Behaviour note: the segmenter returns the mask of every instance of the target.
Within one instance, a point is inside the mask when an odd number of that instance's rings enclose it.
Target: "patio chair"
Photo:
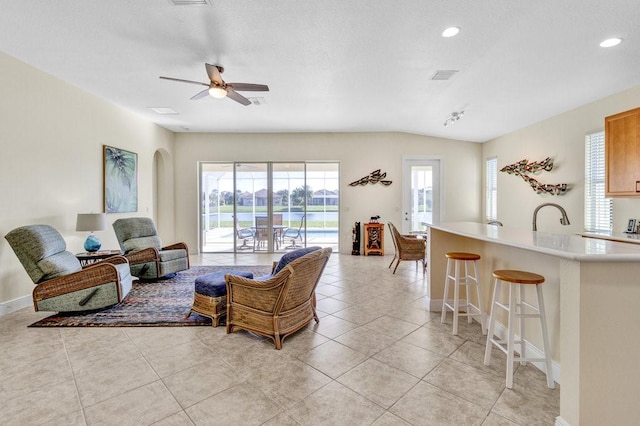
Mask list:
[[[283,229],[285,228],[283,225],[283,214],[272,214],[273,234],[273,241],[274,247],[277,251],[279,248]]]
[[[112,224],[120,246],[131,266],[131,271],[133,275],[141,279],[150,280],[168,276],[181,271],[189,269],[189,255],[187,245],[182,242],[163,247],[152,219],[144,217],[118,219]]]
[[[303,242],[302,229],[306,215],[303,214],[300,219],[300,223],[298,228],[289,228],[285,229],[282,233],[282,243],[284,244],[286,240],[291,240],[291,245],[284,247],[287,249],[296,249],[302,246],[297,245],[295,241],[299,239],[301,243]]]
[[[255,219],[256,227],[255,225],[254,244],[254,251],[265,249],[263,250],[267,250],[268,242],[270,237],[268,231],[268,218],[265,216],[256,216]]]
[[[122,256],[116,256],[82,267],[75,255],[66,250],[66,242],[56,229],[48,225],[28,225],[11,230],[5,237],[36,287],[32,294],[35,311],[48,311],[65,312],[95,310],[120,303],[132,288],[132,277],[127,259]]]
[[[242,241],[242,245],[237,247],[238,250],[249,249],[253,249],[254,239],[254,231],[249,228],[241,228],[236,231],[237,240]],[[246,241],[250,241],[252,245],[250,247]]]
[[[423,238],[418,238],[414,235],[402,235],[391,222],[387,222],[389,227],[394,245],[395,251],[394,257],[389,266],[389,269],[396,260],[396,264],[393,273],[395,274],[398,266],[401,261],[414,261],[422,263],[423,274],[426,269],[426,262],[425,258],[426,254],[426,240]]]
[[[285,254],[275,268],[273,274],[255,280],[234,275],[226,275],[227,297],[227,312],[226,329],[227,333],[242,329],[272,338],[276,349],[281,349],[285,338],[308,325],[313,320],[319,322],[315,309],[315,289],[331,253],[331,248],[310,247]]]

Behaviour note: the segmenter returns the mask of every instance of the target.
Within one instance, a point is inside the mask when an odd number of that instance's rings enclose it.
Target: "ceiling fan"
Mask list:
[[[190,98],[193,100],[201,99],[209,95],[216,98],[222,98],[227,97],[245,106],[251,104],[251,101],[236,91],[269,91],[268,85],[245,83],[227,83],[223,80],[221,75],[224,71],[224,67],[217,65],[213,65],[206,63],[205,67],[211,83],[206,83],[182,79],[161,76],[158,78],[168,80],[201,85],[209,87]]]

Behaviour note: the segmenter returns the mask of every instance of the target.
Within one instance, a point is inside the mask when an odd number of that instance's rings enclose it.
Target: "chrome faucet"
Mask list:
[[[540,205],[534,210],[533,217],[533,231],[537,231],[537,214],[539,210],[543,207],[548,206],[553,206],[559,209],[562,215],[560,221],[561,225],[570,225],[569,219],[565,210],[562,206],[554,203],[545,203]]]

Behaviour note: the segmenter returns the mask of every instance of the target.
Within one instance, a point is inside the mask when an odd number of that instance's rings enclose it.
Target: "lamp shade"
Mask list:
[[[102,231],[106,229],[106,215],[103,213],[91,213],[87,214],[78,214],[77,217],[76,231]]]

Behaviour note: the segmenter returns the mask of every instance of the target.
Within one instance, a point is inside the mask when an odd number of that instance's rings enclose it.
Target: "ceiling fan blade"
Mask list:
[[[205,63],[207,74],[212,82],[215,82],[219,84],[217,85],[224,85],[224,82],[218,69],[217,66]]]
[[[229,87],[227,89],[227,97],[241,104],[246,106],[251,104],[251,101],[245,97],[235,91]]]
[[[232,87],[234,90],[239,91],[269,91],[269,87],[266,85],[261,84],[241,83],[227,83],[227,86]]]
[[[162,79],[180,82],[186,83],[195,84],[206,86],[210,86],[211,85],[206,83],[194,81],[181,79],[176,78],[166,77],[161,76],[158,78]]]
[[[204,98],[208,96],[209,96],[209,89],[206,89],[198,93],[189,99],[193,100],[196,100]]]

